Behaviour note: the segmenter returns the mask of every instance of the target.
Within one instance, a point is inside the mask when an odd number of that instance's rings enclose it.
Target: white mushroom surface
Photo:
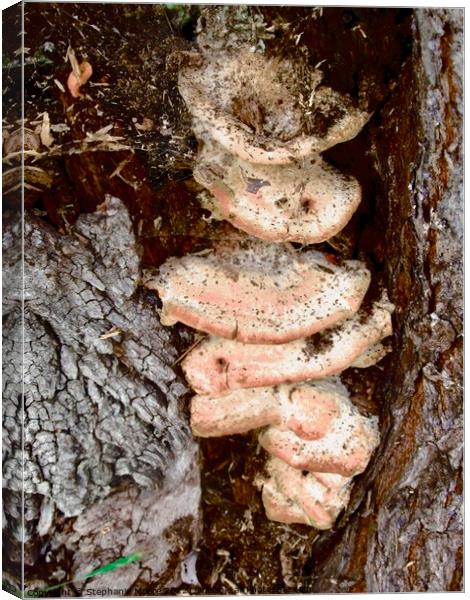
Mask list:
[[[348,222],[359,205],[361,198],[361,188],[356,179],[344,175],[318,157],[314,160],[306,160],[285,165],[258,165],[243,161],[224,151],[219,145],[209,143],[204,146],[193,172],[195,179],[214,196],[203,205],[212,212],[215,218],[224,218],[237,228],[266,241],[282,242],[291,241],[309,244],[322,242],[337,234]]]
[[[287,384],[261,388],[238,389],[223,397],[215,397],[200,395],[194,396],[191,401],[191,428],[194,434],[201,437],[213,437],[244,433],[250,430],[268,425],[277,425],[283,430],[291,430],[304,439],[317,439],[324,436],[339,413],[336,387],[326,382]]]
[[[288,244],[274,245],[252,240],[233,244],[220,245],[214,252],[206,255],[188,255],[181,258],[170,258],[160,267],[158,277],[146,281],[146,286],[157,290],[162,301],[161,322],[165,325],[171,325],[179,321],[196,329],[215,335],[251,344],[279,344],[307,336],[334,325],[357,312],[370,282],[370,273],[360,261],[346,261],[341,267],[332,263],[318,251],[297,252]]]
[[[193,128],[198,139],[218,141],[228,152],[252,163],[265,164],[283,164],[322,152],[330,147],[355,137],[369,118],[369,114],[353,107],[346,97],[326,87],[317,87],[321,79],[321,72],[286,59],[270,59],[260,54],[242,50],[236,53],[216,52],[199,57],[199,65],[194,59],[180,69],[178,83],[179,90],[193,118]],[[317,117],[309,128],[305,117],[307,112]]]
[[[373,304],[370,314],[359,313],[336,327],[315,336],[277,345],[267,344],[248,345],[236,341],[213,337],[204,340],[186,356],[181,365],[189,384],[197,393],[221,396],[240,388],[262,387],[291,382],[315,380],[335,375],[354,364],[367,351],[381,340],[392,333],[391,313],[394,307],[388,301],[382,300]],[[366,361],[368,367],[371,363],[370,355]],[[381,353],[376,353],[377,358],[381,357]],[[356,366],[361,366],[361,359]]]
[[[391,349],[389,344],[378,343],[367,348],[364,353],[359,356],[351,365],[351,367],[358,368],[367,368],[372,366],[376,364],[389,353]]]
[[[266,467],[270,477],[263,483],[262,498],[268,519],[286,523],[300,523],[309,525],[321,530],[328,529],[332,527],[338,515],[347,504],[349,500],[351,485],[351,479],[336,474],[318,473],[310,473],[293,468],[275,457],[269,459]]]
[[[364,471],[370,459],[372,453],[379,443],[378,425],[376,417],[364,417],[352,403],[345,387],[338,383],[336,387],[337,414],[322,437],[312,440],[303,439],[290,430],[284,430],[276,426],[271,426],[261,432],[259,436],[259,441],[262,447],[273,455],[297,469],[317,472],[334,473],[347,477],[352,477]]]
[[[295,523],[311,525],[311,519],[307,517],[303,509],[299,506],[291,499],[286,497],[279,492],[273,480],[269,479],[264,483],[262,491],[262,500],[266,514],[266,516],[269,520],[291,524]]]

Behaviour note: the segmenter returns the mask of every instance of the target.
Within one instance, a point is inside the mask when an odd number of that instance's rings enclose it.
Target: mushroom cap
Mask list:
[[[278,491],[275,483],[271,478],[263,483],[262,496],[262,501],[265,509],[266,515],[269,520],[283,523],[292,524],[296,523],[308,525],[312,524],[310,520],[303,510],[291,500]]]
[[[336,398],[337,390],[326,383],[315,383],[287,384],[262,388],[238,389],[223,397],[215,397],[204,395],[195,395],[191,401],[191,428],[194,434],[203,437],[211,437],[238,434],[271,424],[276,424],[282,429],[291,430],[304,439],[316,439],[325,435],[338,413]]]
[[[196,395],[191,399],[190,410],[191,414],[190,423],[193,434],[200,437],[214,437],[244,433],[252,429],[262,427],[270,423],[280,423],[277,398],[273,388],[257,388],[255,389],[237,390],[224,397],[216,397],[204,395]]]
[[[259,443],[265,450],[297,469],[318,472],[334,473],[347,477],[352,477],[364,471],[372,454],[379,442],[378,423],[376,417],[363,417],[351,402],[346,393],[342,394],[338,393],[337,399],[339,411],[338,415],[325,435],[319,439],[311,440],[302,439],[293,432],[288,430],[283,430],[276,426],[271,426],[259,434]]]
[[[377,343],[367,348],[364,353],[359,356],[351,365],[351,367],[358,368],[367,368],[376,364],[389,353],[391,349],[389,344]]]
[[[361,198],[361,189],[357,180],[342,174],[319,158],[282,165],[256,165],[241,160],[226,152],[218,145],[211,143],[205,145],[199,156],[194,172],[195,179],[212,193],[217,213],[233,225],[249,234],[267,241],[281,242],[292,241],[306,244],[319,243],[337,234],[348,222],[359,205]]]
[[[279,344],[307,336],[334,325],[349,317],[357,311],[370,283],[370,273],[360,261],[346,261],[343,266],[332,264],[325,255],[316,251],[297,252],[288,244],[273,245],[254,240],[243,242],[220,244],[213,253],[203,255],[188,255],[181,258],[170,258],[160,267],[157,277],[146,281],[147,287],[157,290],[162,301],[161,322],[165,325],[171,325],[179,321],[191,327],[215,335],[251,344]]]
[[[188,354],[182,362],[182,368],[191,387],[198,393],[221,396],[235,389],[269,386],[285,383],[320,379],[337,374],[349,367],[369,348],[392,333],[391,313],[394,308],[387,302],[381,301],[374,304],[370,313],[366,317],[361,313],[345,321],[336,327],[314,337],[296,340],[285,344],[269,345],[265,344],[247,345],[237,341],[211,337],[205,340]]]
[[[331,528],[340,512],[347,504],[349,500],[351,487],[351,478],[346,478],[336,474],[306,473],[293,468],[279,459],[273,457],[268,460],[267,467],[269,478],[263,485],[262,499],[269,519],[278,521],[292,523],[298,522],[310,525],[323,530]]]
[[[353,107],[346,97],[326,87],[318,87],[321,77],[321,72],[287,60],[269,59],[262,55],[243,50],[238,53],[221,52],[212,54],[205,54],[198,67],[193,64],[184,66],[180,69],[178,83],[179,90],[193,118],[193,127],[197,137],[218,142],[229,152],[248,162],[263,164],[286,164],[313,154],[317,154],[339,143],[351,139],[357,135],[369,118],[369,114]],[[304,133],[306,126],[306,115],[310,112],[316,120],[311,134]],[[302,107],[298,97],[303,95],[307,107]]]

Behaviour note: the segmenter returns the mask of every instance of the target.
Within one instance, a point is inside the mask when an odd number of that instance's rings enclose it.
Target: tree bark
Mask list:
[[[396,307],[394,326],[394,353],[387,361],[383,382],[376,394],[383,399],[381,419],[382,443],[339,529],[320,538],[312,548],[313,566],[310,582],[312,591],[331,592],[457,591],[462,589],[462,283],[463,212],[462,127],[462,12],[457,10],[416,9],[413,21],[413,52],[402,73],[396,91],[381,111],[380,119],[369,132],[377,169],[383,181],[383,196],[377,200],[380,221],[384,227],[383,255],[387,288]]]
[[[51,122],[62,126],[54,144],[33,164],[50,173],[54,183],[44,190],[28,189],[24,253],[27,292],[22,316],[21,227],[17,199],[10,195],[4,235],[4,387],[6,552],[5,573],[9,582],[20,588],[21,554],[24,549],[26,588],[32,589],[70,580],[119,557],[141,552],[142,560],[67,589],[70,594],[84,593],[85,587],[119,589],[135,595],[165,593],[173,584],[190,593],[229,593],[446,591],[462,589],[462,197],[462,10],[274,7],[241,10],[230,38],[235,44],[239,35],[254,36],[263,21],[281,23],[281,34],[262,39],[269,54],[305,52],[311,65],[322,63],[324,82],[366,104],[374,116],[356,139],[325,152],[326,160],[360,180],[364,201],[343,232],[320,249],[367,261],[377,285],[384,285],[395,305],[393,351],[382,364],[359,374],[350,369],[342,378],[364,398],[364,409],[380,416],[381,444],[366,472],[356,479],[350,504],[333,530],[321,533],[303,526],[290,527],[267,521],[254,482],[265,461],[253,435],[201,441],[202,466],[189,430],[183,402],[187,390],[176,361],[194,340],[185,327],[163,328],[158,319],[158,299],[139,286],[141,268],[156,267],[169,256],[200,250],[231,231],[227,225],[206,222],[189,172],[195,147],[188,116],[176,87],[176,71],[164,67],[173,49],[190,49],[191,30],[178,31],[181,15],[148,5],[129,10],[109,5],[70,5],[62,11],[61,5],[28,5],[27,45],[33,57],[42,46],[51,21],[62,23],[54,34],[53,65],[31,61],[26,65],[30,91],[56,78],[65,85],[69,69],[60,66],[70,39],[77,52],[93,56],[97,85],[76,101],[51,85],[41,98],[26,103],[26,123],[32,128],[39,110],[49,110]],[[198,544],[197,572],[202,588],[179,582],[182,569],[194,562]],[[111,144],[87,135],[113,123]],[[25,376],[24,427],[23,431],[21,364],[23,348]],[[21,473],[23,433],[26,470],[23,498]],[[155,128],[136,130],[150,116]],[[16,122],[15,98],[8,119]],[[230,24],[230,8],[220,9]],[[161,178],[157,183],[148,176],[150,170]],[[134,151],[148,143],[151,152]],[[116,45],[116,26],[123,42]]]
[[[117,572],[93,577],[92,587],[124,590],[156,580],[155,591],[163,591],[171,582],[178,583],[178,563],[189,553],[197,537],[200,490],[196,445],[192,438],[180,401],[188,389],[173,367],[188,340],[159,323],[157,307],[137,289],[140,278],[140,253],[127,210],[119,199],[108,197],[95,213],[80,216],[70,235],[61,235],[42,221],[28,214],[24,230],[24,338],[13,334],[21,319],[22,293],[21,280],[12,276],[21,264],[21,228],[13,224],[4,233],[4,274],[6,281],[16,281],[20,286],[10,285],[6,292],[4,333],[9,360],[5,366],[4,429],[6,444],[4,467],[7,521],[13,562],[20,557],[19,541],[24,538],[26,571],[44,580],[44,587],[60,579],[75,580],[90,570],[98,556],[99,566],[140,551],[141,560]],[[23,360],[25,403],[15,386],[9,385]],[[26,528],[21,532],[20,494],[24,493],[26,506]],[[38,567],[42,559],[57,570],[46,578],[48,566]],[[89,582],[75,585],[77,593]]]

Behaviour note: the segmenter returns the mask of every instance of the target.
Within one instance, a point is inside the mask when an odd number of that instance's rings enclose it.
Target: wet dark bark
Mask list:
[[[413,53],[404,68],[393,96],[382,110],[370,133],[376,167],[383,181],[383,197],[377,199],[379,217],[384,227],[382,254],[385,279],[391,297],[397,308],[394,323],[394,354],[387,360],[383,382],[376,392],[382,399],[381,427],[382,443],[341,526],[336,532],[322,536],[313,546],[310,582],[312,591],[330,592],[363,591],[373,592],[462,590],[462,582],[462,271],[463,228],[462,223],[462,12],[455,10],[416,10],[413,21]]]

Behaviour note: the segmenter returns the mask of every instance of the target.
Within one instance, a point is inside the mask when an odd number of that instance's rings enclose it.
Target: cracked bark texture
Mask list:
[[[140,254],[127,210],[118,198],[108,197],[93,214],[82,215],[65,236],[32,215],[26,215],[24,231],[24,432],[21,426],[22,399],[15,381],[15,372],[21,364],[21,337],[17,331],[21,313],[21,278],[15,277],[21,261],[21,229],[15,221],[4,231],[4,278],[11,283],[4,292],[4,326],[5,354],[10,360],[4,364],[4,484],[12,563],[20,559],[18,541],[24,537],[26,570],[32,564],[37,578],[43,560],[59,569],[50,574],[46,565],[43,571],[47,586],[60,579],[71,580],[86,572],[97,562],[101,565],[139,550],[143,559],[116,573],[94,577],[92,586],[126,589],[153,580],[163,589],[173,581],[178,582],[178,564],[190,550],[197,534],[200,491],[199,472],[195,469],[197,449],[180,404],[187,388],[172,367],[186,341],[181,333],[161,326],[155,306],[139,292]],[[26,510],[25,529],[22,533],[18,503],[24,485]],[[24,456],[21,441],[22,432],[24,436]],[[21,475],[24,459],[24,482]]]
[[[384,227],[383,252],[386,282],[392,301],[396,304],[394,354],[388,361],[379,395],[383,398],[381,422],[382,443],[338,530],[320,537],[314,545],[312,571],[308,588],[317,592],[385,592],[462,590],[462,337],[462,290],[463,204],[462,134],[463,14],[461,10],[418,9],[413,13],[414,42],[412,56],[404,67],[397,90],[381,112],[370,133],[376,167],[384,183],[384,197],[377,200],[379,217]]]

